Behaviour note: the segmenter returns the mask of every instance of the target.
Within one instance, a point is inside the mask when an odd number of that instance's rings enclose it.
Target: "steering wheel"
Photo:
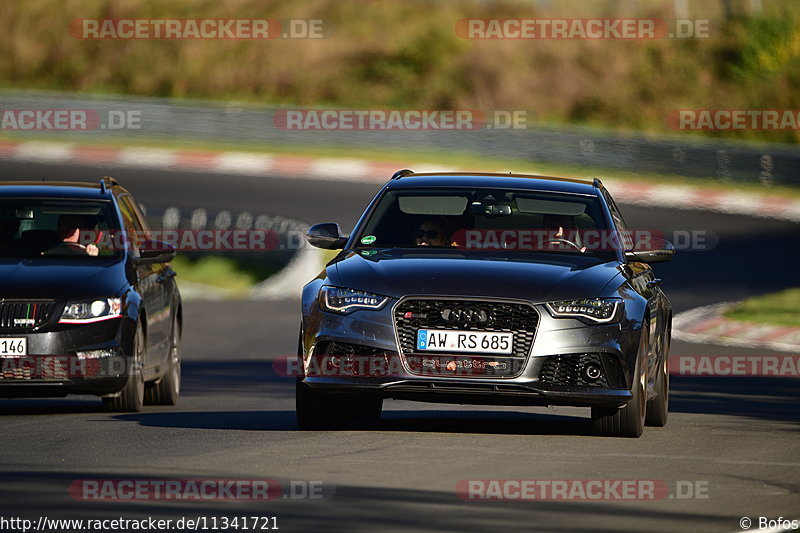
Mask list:
[[[565,243],[572,246],[577,250],[582,253],[586,253],[584,249],[574,242],[567,239],[561,238],[555,238],[557,239],[552,239],[547,241],[547,244],[558,243]]]
[[[75,242],[64,242],[63,244],[68,248],[84,251],[86,250],[87,246],[83,244]]]

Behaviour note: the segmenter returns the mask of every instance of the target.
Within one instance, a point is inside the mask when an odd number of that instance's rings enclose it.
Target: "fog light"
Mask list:
[[[103,349],[99,350],[85,351],[80,351],[76,352],[78,359],[97,359],[107,357],[113,357],[118,355],[117,350],[113,349]]]
[[[595,382],[601,377],[602,373],[600,368],[595,364],[588,364],[583,367],[583,374],[587,381],[591,382]]]

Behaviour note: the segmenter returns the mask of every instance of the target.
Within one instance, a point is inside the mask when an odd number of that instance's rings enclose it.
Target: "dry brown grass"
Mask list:
[[[538,11],[533,1],[460,3],[431,0],[310,0],[305,2],[248,0],[194,1],[9,0],[0,4],[0,84],[7,87],[238,100],[277,104],[360,107],[526,109],[540,121],[580,123],[657,132],[667,130],[664,117],[669,110],[679,108],[800,108],[800,2],[765,2],[765,11],[757,18],[745,16],[745,1],[733,2],[739,16],[724,21],[718,2],[693,3],[691,17],[712,19],[713,38],[696,40],[609,41],[605,40],[563,41],[466,41],[455,34],[455,23],[464,17],[510,18],[607,16],[673,18],[670,0],[628,2],[568,0],[564,2],[541,2]],[[331,37],[320,40],[289,40],[83,41],[72,38],[66,29],[71,19],[98,18],[319,18],[335,29]],[[746,134],[764,139],[797,142],[800,137],[795,133]],[[636,4],[640,12],[626,11]]]

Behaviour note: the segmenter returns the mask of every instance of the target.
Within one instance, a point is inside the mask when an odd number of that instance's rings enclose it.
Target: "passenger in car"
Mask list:
[[[8,256],[13,255],[20,250],[19,242],[16,239],[16,235],[19,229],[19,219],[0,216],[0,255]]]

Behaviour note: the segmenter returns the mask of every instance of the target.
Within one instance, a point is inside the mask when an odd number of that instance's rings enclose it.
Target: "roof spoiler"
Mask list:
[[[405,176],[414,174],[413,170],[407,169],[403,169],[394,173],[391,178],[392,180],[399,179]]]

